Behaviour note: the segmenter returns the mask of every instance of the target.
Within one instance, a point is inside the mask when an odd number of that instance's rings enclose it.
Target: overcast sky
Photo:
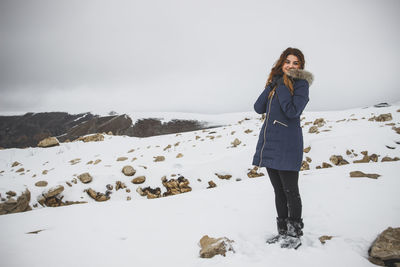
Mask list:
[[[368,106],[382,102],[396,102],[400,100],[400,88],[398,84],[400,56],[400,0],[362,0],[358,1],[342,0],[325,1],[211,0],[115,0],[111,1],[57,0],[0,0],[0,113],[34,111],[103,112],[114,110],[119,112],[150,111],[174,111],[204,113],[216,113],[252,111],[255,100],[262,91],[271,68],[283,50],[290,46],[300,48],[306,56],[306,69],[315,74],[315,82],[310,89],[310,101],[306,110],[334,110]]]

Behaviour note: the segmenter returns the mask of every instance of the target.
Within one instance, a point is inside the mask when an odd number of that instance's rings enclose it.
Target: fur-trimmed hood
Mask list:
[[[293,78],[306,80],[309,84],[310,87],[313,82],[314,78],[314,77],[312,73],[305,70],[299,69],[290,69],[288,72],[288,76],[289,76]]]

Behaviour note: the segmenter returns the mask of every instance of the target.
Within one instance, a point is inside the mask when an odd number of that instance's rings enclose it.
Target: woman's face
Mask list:
[[[300,67],[300,63],[299,58],[293,55],[288,55],[282,67],[282,70],[286,75],[290,69],[299,69]]]

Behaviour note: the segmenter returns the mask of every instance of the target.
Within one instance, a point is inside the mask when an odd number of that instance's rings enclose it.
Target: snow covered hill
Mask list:
[[[252,112],[217,115],[214,120],[229,126],[205,130],[145,138],[106,135],[103,142],[81,142],[63,143],[55,147],[0,150],[0,192],[3,204],[8,191],[12,191],[19,195],[28,188],[31,194],[31,211],[0,216],[0,266],[38,266],[47,265],[70,266],[295,266],[375,266],[367,260],[369,247],[379,233],[389,226],[398,227],[400,223],[399,179],[400,161],[382,162],[383,157],[400,157],[400,135],[395,131],[400,125],[400,104],[387,107],[373,107],[331,112],[304,112],[302,122],[305,148],[310,147],[304,158],[308,157],[309,170],[300,171],[300,188],[303,204],[304,229],[303,246],[296,251],[265,244],[266,238],[276,232],[273,190],[266,175],[251,179],[247,175],[252,168],[251,162],[262,121],[259,115]],[[218,256],[211,259],[200,259],[198,242],[204,234],[214,237],[224,236],[234,240],[235,253],[229,252],[226,257]],[[137,192],[139,187],[161,188],[161,194],[167,191],[160,178],[175,179],[181,176],[188,180],[191,192],[148,200]],[[62,201],[83,201],[88,203],[54,208],[44,207],[37,201],[44,192],[59,185],[63,185]],[[97,202],[84,191],[89,188],[104,194],[108,186],[113,186],[107,202]],[[379,174],[378,179],[349,177],[352,171]],[[350,164],[336,166],[330,159],[332,155],[340,156]],[[121,170],[128,164],[136,170],[135,176],[125,176]],[[94,180],[86,184],[77,179],[79,175],[88,172]],[[389,113],[393,116],[390,121],[368,120]],[[145,176],[145,182],[139,185],[131,183],[132,178]],[[318,239],[322,235],[334,236],[323,245]],[[369,163],[352,163],[367,156]],[[127,187],[116,191],[117,180]],[[46,187],[34,186],[39,181],[48,182]],[[217,175],[231,175],[231,179],[219,179]],[[213,181],[217,186],[209,190],[209,181]],[[318,125],[312,125],[319,118],[325,119]],[[155,161],[156,156],[164,156],[165,160]],[[312,126],[318,132],[308,133]],[[40,230],[36,235],[26,233]],[[237,137],[241,144],[233,144]],[[260,172],[267,174],[263,167]]]

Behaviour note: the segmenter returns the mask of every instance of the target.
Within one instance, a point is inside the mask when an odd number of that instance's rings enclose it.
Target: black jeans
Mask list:
[[[279,218],[285,218],[300,219],[302,211],[302,205],[298,185],[299,171],[288,171],[278,170],[267,168],[267,171],[274,189],[275,195],[275,202],[277,213]]]

